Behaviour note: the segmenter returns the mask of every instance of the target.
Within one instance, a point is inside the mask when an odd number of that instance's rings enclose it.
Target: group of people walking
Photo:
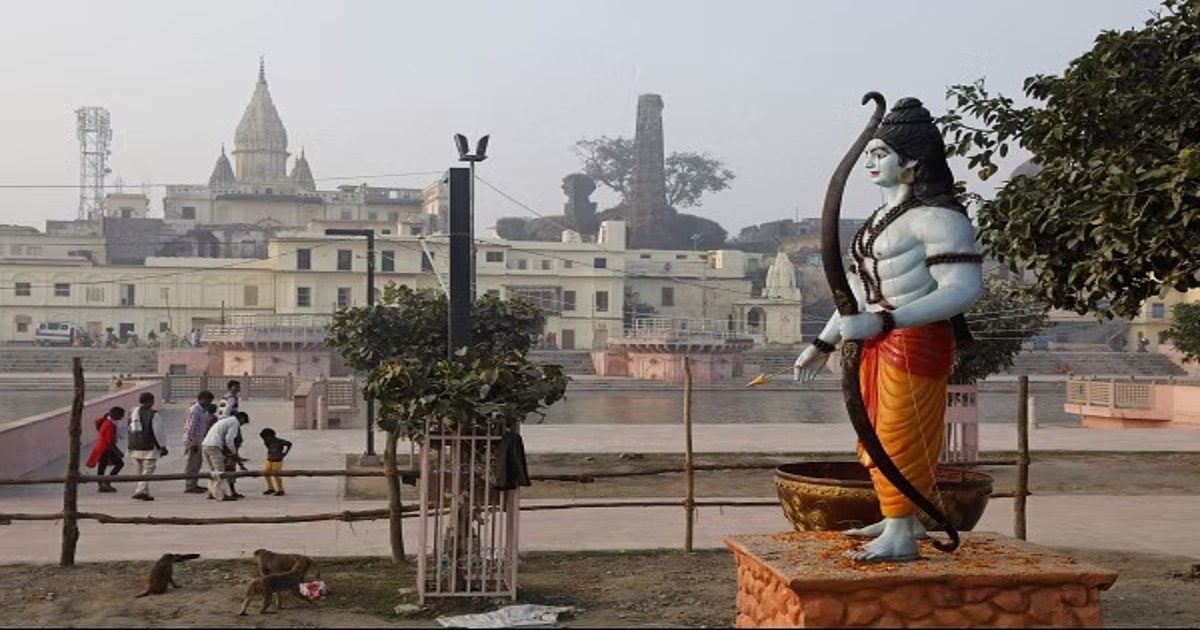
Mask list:
[[[185,474],[199,475],[202,465],[207,464],[211,476],[206,489],[201,487],[197,477],[185,480],[185,493],[206,494],[210,500],[233,501],[245,497],[236,491],[236,479],[221,479],[218,473],[245,470],[245,459],[238,454],[243,445],[242,428],[250,422],[249,414],[239,409],[240,381],[231,380],[219,405],[214,403],[215,397],[211,391],[202,391],[197,396],[196,402],[187,409],[183,429],[183,447],[186,458]],[[127,451],[139,475],[152,475],[157,467],[157,460],[168,455],[166,434],[156,409],[154,395],[146,391],[139,398],[139,406],[129,414],[122,407],[114,407],[105,415],[95,421],[98,438],[86,463],[87,467],[97,467],[98,475],[117,475],[124,466],[124,455],[117,444],[123,428],[126,436]],[[279,437],[272,428],[264,428],[260,434],[267,452],[264,470],[271,472],[282,470],[282,463],[292,446],[290,442]],[[274,475],[265,475],[267,487],[263,495],[285,496],[282,478]],[[138,500],[153,501],[147,481],[139,481],[132,498]],[[110,482],[98,483],[98,492],[117,492]]]

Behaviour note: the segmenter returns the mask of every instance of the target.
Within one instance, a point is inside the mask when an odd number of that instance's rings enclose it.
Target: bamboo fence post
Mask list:
[[[686,518],[685,529],[685,551],[693,552],[694,530],[695,502],[694,473],[691,406],[692,384],[692,375],[689,357],[684,356],[683,365],[685,379],[684,387],[683,415],[685,439],[685,452],[684,469],[686,482],[684,504]]]
[[[1018,380],[1017,429],[1018,444],[1017,463],[1017,485],[1014,500],[1014,534],[1017,539],[1027,540],[1026,498],[1028,494],[1029,470],[1028,410],[1029,386],[1028,376],[1021,375]]]
[[[81,423],[85,391],[84,379],[81,358],[77,356],[72,359],[74,391],[68,427],[68,455],[65,473],[62,534],[60,561],[60,566],[73,566],[75,562],[76,547],[79,536],[78,519],[78,492],[81,443]]]

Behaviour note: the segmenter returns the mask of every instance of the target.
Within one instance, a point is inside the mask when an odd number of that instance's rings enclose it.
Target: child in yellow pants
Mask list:
[[[292,446],[291,442],[278,437],[272,428],[264,428],[260,433],[267,450],[267,458],[263,468],[265,472],[283,471],[283,460],[290,451]],[[268,495],[283,496],[285,495],[282,477],[270,475],[264,475],[267,487],[263,494]]]

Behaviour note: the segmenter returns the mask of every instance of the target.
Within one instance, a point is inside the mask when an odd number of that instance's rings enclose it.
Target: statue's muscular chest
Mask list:
[[[879,231],[868,250],[865,246],[863,252],[865,257],[874,261],[894,263],[915,255],[920,258],[923,254],[923,244],[914,233],[907,217],[902,217]]]
[[[884,294],[906,293],[909,287],[896,286],[897,281],[904,285],[923,284],[914,275],[925,275],[923,264],[925,248],[915,229],[913,222],[915,217],[911,206],[903,203],[901,207],[876,212],[856,234],[851,247],[851,254],[855,261],[855,270],[865,289],[867,302],[872,304],[881,303],[887,306],[892,303]]]
[[[862,227],[855,236],[851,249],[851,253],[859,267],[874,268],[881,267],[885,275],[892,275],[885,271],[895,268],[901,274],[915,263],[920,263],[924,256],[924,245],[917,233],[914,222],[920,216],[909,207],[902,206],[885,212],[876,212]]]

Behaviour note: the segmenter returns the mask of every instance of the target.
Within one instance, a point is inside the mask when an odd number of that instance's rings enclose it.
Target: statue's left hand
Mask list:
[[[839,331],[843,339],[850,340],[860,340],[870,338],[882,332],[882,322],[877,314],[871,312],[867,312],[839,318]]]

